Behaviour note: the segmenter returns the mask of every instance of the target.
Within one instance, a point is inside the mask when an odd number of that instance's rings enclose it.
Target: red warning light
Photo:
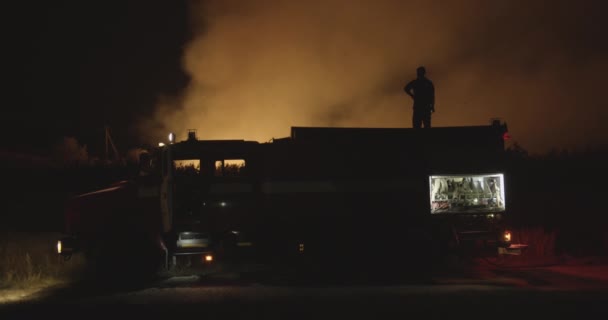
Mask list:
[[[511,137],[508,132],[505,132],[503,135],[503,140],[506,141],[510,140],[511,138]]]

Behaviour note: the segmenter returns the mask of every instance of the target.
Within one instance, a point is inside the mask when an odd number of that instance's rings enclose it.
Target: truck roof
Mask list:
[[[508,136],[506,124],[495,123],[491,125],[481,126],[440,127],[425,129],[397,128],[352,128],[346,127],[342,128],[330,127],[292,127],[290,141],[294,143],[325,145],[343,145],[374,146],[384,148],[392,147],[414,149],[433,149],[426,152],[441,154],[449,151],[457,154],[462,152],[486,150],[485,152],[492,150],[497,151],[504,150],[505,140]]]
[[[418,141],[431,142],[455,142],[460,143],[468,141],[478,141],[485,138],[492,139],[503,139],[504,135],[507,131],[506,124],[499,125],[475,126],[447,127],[438,127],[426,129],[398,128],[363,128],[341,127],[291,127],[291,139],[295,141],[299,141],[320,142],[325,141],[332,142],[346,142],[351,141],[360,143],[365,141],[374,142],[398,141],[403,142],[414,142]]]

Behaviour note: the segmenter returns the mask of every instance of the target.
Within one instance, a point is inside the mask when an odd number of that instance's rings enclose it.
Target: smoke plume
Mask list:
[[[601,30],[608,30],[606,20],[601,16],[607,7],[602,1],[530,1],[522,0],[508,1],[350,0],[296,1],[266,0],[238,1],[217,0],[191,3],[191,19],[194,37],[184,50],[183,67],[192,79],[181,96],[160,98],[155,114],[141,126],[148,133],[154,128],[152,139],[163,139],[167,131],[175,131],[180,139],[185,139],[187,129],[197,129],[200,139],[244,139],[262,141],[287,136],[291,126],[411,127],[412,101],[403,91],[404,85],[415,77],[415,68],[420,65],[426,66],[428,76],[436,85],[436,112],[433,118],[433,126],[483,125],[498,117],[507,122],[513,138],[528,150],[541,151],[554,147],[570,148],[606,142],[606,135],[597,135],[607,117],[602,93],[604,78],[608,71],[608,45]]]

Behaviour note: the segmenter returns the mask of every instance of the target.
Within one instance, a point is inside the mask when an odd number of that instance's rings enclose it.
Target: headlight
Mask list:
[[[213,260],[213,256],[210,254],[208,254],[204,256],[205,263],[206,262],[212,262]]]
[[[511,240],[511,232],[509,231],[505,231],[503,237],[504,241],[506,242],[510,242]]]
[[[73,253],[77,251],[76,250],[77,243],[75,239],[71,237],[65,237],[60,239],[59,239],[56,244],[56,252],[61,255],[64,256],[69,256]]]

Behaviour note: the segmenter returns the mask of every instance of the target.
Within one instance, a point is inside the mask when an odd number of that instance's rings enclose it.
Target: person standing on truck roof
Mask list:
[[[435,103],[435,90],[432,81],[425,77],[426,71],[424,66],[417,67],[417,78],[408,83],[404,88],[404,91],[414,99],[413,108],[413,128],[418,129],[422,127],[420,126],[424,124],[424,128],[431,128],[431,114],[436,111],[434,107]]]

